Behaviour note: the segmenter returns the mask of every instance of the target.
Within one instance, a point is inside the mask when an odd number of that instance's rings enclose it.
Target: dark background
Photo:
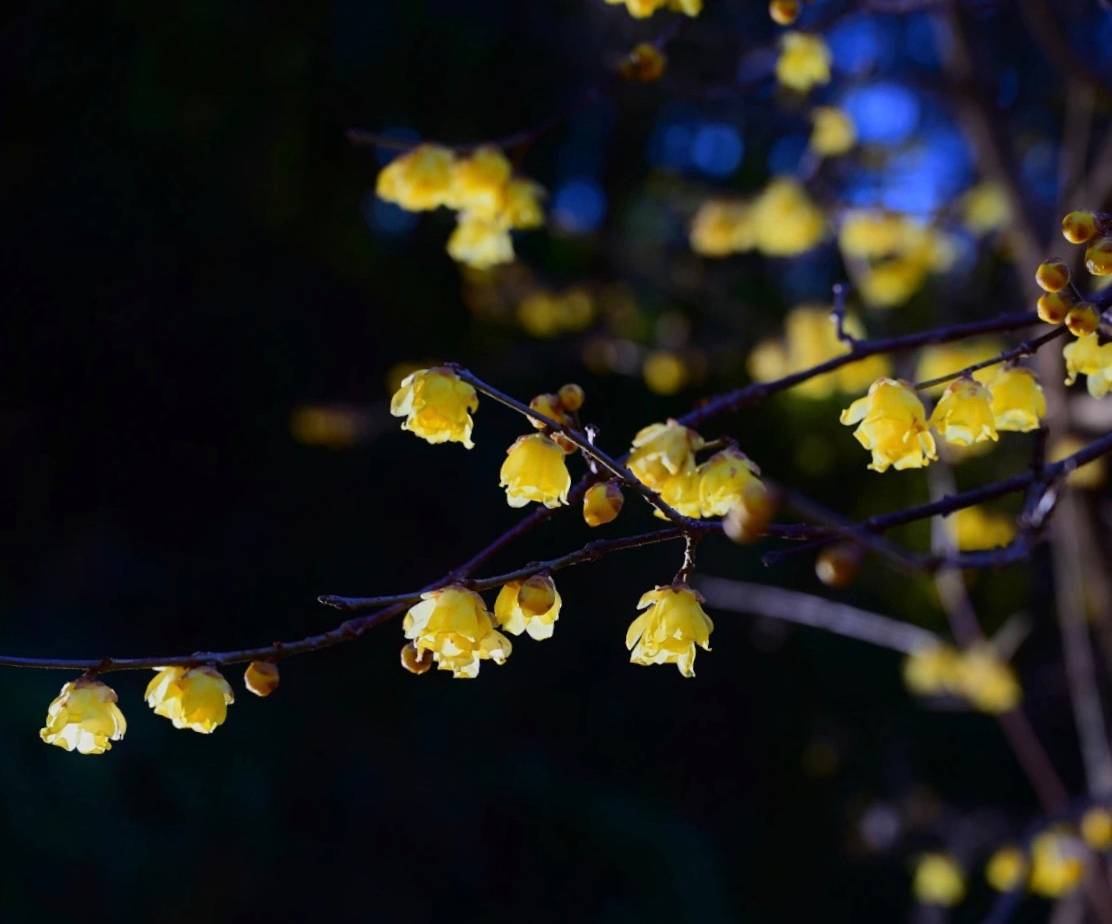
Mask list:
[[[538,141],[521,165],[552,192],[564,218],[518,241],[523,263],[551,286],[624,281],[641,315],[631,340],[650,347],[659,317],[683,317],[707,362],[704,382],[671,398],[652,397],[636,376],[586,370],[582,335],[534,341],[511,323],[477,319],[465,305],[460,271],[442,251],[451,221],[443,212],[413,221],[373,201],[376,152],[344,141],[352,125],[459,142],[505,136],[575,101],[634,40],[659,36],[673,16],[638,23],[600,1],[407,3],[26,5],[0,32],[7,87],[0,168],[5,220],[0,425],[5,447],[0,507],[8,512],[0,571],[0,647],[7,653],[97,657],[211,650],[299,637],[334,624],[316,594],[400,592],[432,581],[516,520],[497,484],[497,466],[522,423],[487,401],[476,416],[476,450],[424,445],[387,418],[387,375],[396,362],[457,359],[519,397],[579,380],[607,445],[618,452],[641,425],[688,409],[698,396],[744,381],[744,352],[800,297],[822,298],[840,271],[833,249],[792,263],[747,257],[711,268],[687,252],[683,229],[693,203],[712,189],[751,190],[798,152],[806,121],[765,82],[742,94],[728,92],[741,59],[775,39],[763,5],[710,0],[703,18],[680,28],[662,85],[621,88]],[[238,689],[227,724],[209,738],[175,730],[141,702],[146,675],[112,675],[129,723],[128,738],[98,760],[42,746],[35,732],[64,677],[54,672],[0,672],[0,821],[9,857],[0,867],[0,905],[7,920],[60,920],[78,912],[142,921],[369,920],[893,920],[907,916],[910,857],[975,829],[1005,836],[1027,823],[1037,807],[994,724],[982,716],[925,711],[902,690],[897,657],[850,642],[717,612],[713,653],[699,653],[696,679],[629,665],[621,640],[640,593],[674,573],[679,549],[659,546],[560,574],[565,611],[551,642],[516,641],[514,657],[468,684],[399,670],[400,625],[386,625],[358,643],[282,664],[282,689],[266,702]],[[923,473],[876,477],[836,416],[840,404],[779,401],[720,424],[767,468],[855,516],[926,498]],[[1033,719],[1072,786],[1080,781],[1041,561],[1026,572],[981,576],[974,590],[990,628],[1023,606],[1040,626],[1020,655]],[[986,86],[1024,148],[1057,144],[1063,91],[1008,10],[980,3]],[[870,18],[835,50],[851,84],[883,73],[917,103],[914,139],[954,138],[953,120],[922,85],[938,80],[936,58],[908,54],[931,29],[919,15]],[[875,327],[900,331],[1017,306],[999,253],[989,252]],[[744,127],[744,157],[726,173],[659,151],[661,131],[706,120]],[[942,627],[930,587],[873,564],[848,598],[902,619]],[[356,405],[367,416],[368,438],[339,452],[292,439],[290,411],[305,403]],[[824,593],[805,560],[768,573],[753,549],[707,545],[704,571]],[[589,531],[568,514],[490,563],[499,571],[576,547]],[[1107,72],[1107,13],[1069,2],[1071,39]],[[944,198],[977,176],[973,155],[955,144],[926,168]],[[920,188],[924,176],[885,175],[883,166],[838,177],[843,197],[867,202],[870,190]],[[1024,466],[1027,443],[1017,436],[1006,451],[958,470],[963,485]],[[821,472],[797,469],[800,434],[818,435],[832,456]],[[1024,160],[1038,208],[1053,215],[1052,168]],[[632,501],[612,532],[650,527],[651,517]],[[606,197],[601,216],[583,204],[583,184]],[[973,873],[974,910],[989,900]]]

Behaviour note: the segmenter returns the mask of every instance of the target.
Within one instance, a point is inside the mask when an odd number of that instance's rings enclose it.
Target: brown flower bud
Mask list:
[[[1065,262],[1057,258],[1052,258],[1040,264],[1036,272],[1036,282],[1045,292],[1057,292],[1065,288],[1070,280],[1070,272]]]
[[[863,556],[861,550],[856,544],[846,542],[828,546],[821,551],[816,561],[815,569],[817,577],[828,587],[839,589],[846,587],[855,579],[859,571]]]
[[[624,501],[623,493],[616,482],[611,481],[592,485],[584,495],[583,508],[584,521],[591,527],[596,527],[613,521],[620,514]]]
[[[581,386],[573,383],[562,385],[558,392],[558,399],[565,410],[569,412],[576,412],[582,407],[585,399],[585,393]]]
[[[1092,275],[1101,277],[1112,275],[1112,237],[1104,237],[1095,241],[1086,249],[1085,260],[1087,269]]]
[[[772,492],[759,482],[755,482],[745,490],[739,502],[732,506],[723,521],[723,528],[726,535],[735,542],[745,544],[752,542],[764,535],[776,509],[776,500]]]
[[[275,663],[268,661],[253,661],[248,664],[244,674],[244,682],[247,689],[254,694],[260,697],[267,697],[279,687],[279,669]]]
[[[1054,325],[1061,324],[1065,319],[1074,302],[1073,297],[1066,291],[1060,292],[1049,292],[1041,296],[1037,302],[1037,312],[1040,319],[1046,323]]]
[[[779,25],[786,26],[793,24],[798,17],[801,9],[800,0],[771,0],[769,7],[769,14],[773,21]]]
[[[432,665],[433,661],[432,653],[426,649],[418,650],[411,641],[402,647],[400,656],[402,668],[416,675],[421,675],[428,671]]]
[[[1095,307],[1089,303],[1080,303],[1069,310],[1065,322],[1071,333],[1078,337],[1092,333],[1097,330],[1100,322],[1100,317]]]
[[[1062,232],[1066,240],[1074,244],[1083,244],[1092,239],[1097,233],[1098,228],[1095,214],[1090,211],[1080,210],[1068,213],[1062,220]]]

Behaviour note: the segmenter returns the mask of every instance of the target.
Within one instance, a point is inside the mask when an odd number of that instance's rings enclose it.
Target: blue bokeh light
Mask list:
[[[378,198],[374,191],[365,193],[361,203],[361,212],[369,228],[377,234],[389,236],[399,236],[409,233],[418,223],[419,218],[417,214],[408,212],[393,204]]]
[[[607,203],[605,193],[595,179],[587,177],[579,177],[564,182],[557,190],[554,199],[552,211],[552,219],[558,227],[565,231],[573,233],[583,233],[595,230],[600,224],[606,212]]]
[[[807,135],[795,133],[782,136],[775,143],[769,152],[768,159],[769,172],[773,175],[788,175],[796,173],[802,158],[807,148],[809,139]]]
[[[897,84],[888,82],[877,82],[850,90],[843,99],[843,106],[854,121],[860,140],[867,143],[880,144],[898,144],[908,139],[918,125],[920,114],[919,102],[911,91]]]
[[[717,177],[724,177],[736,170],[742,160],[743,146],[741,136],[735,127],[726,123],[708,123],[698,128],[691,143],[690,153],[691,161],[696,168],[709,175]]]

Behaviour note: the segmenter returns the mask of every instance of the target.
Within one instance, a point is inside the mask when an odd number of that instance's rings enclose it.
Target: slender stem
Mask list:
[[[915,390],[924,390],[971,374],[982,369],[1034,354],[1042,346],[1065,335],[1069,330],[1063,326],[1059,326],[1034,338],[1026,340],[1016,346],[993,357],[968,366],[954,372],[915,384]]]

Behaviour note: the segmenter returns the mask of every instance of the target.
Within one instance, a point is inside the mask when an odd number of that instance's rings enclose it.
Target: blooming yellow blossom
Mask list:
[[[1074,890],[1081,883],[1085,870],[1083,850],[1078,842],[1062,831],[1053,830],[1041,833],[1033,841],[1030,848],[1031,868],[1029,883],[1031,891],[1048,898],[1056,898]]]
[[[755,228],[750,216],[750,206],[745,202],[714,199],[702,202],[693,217],[689,237],[691,249],[702,256],[721,257],[751,249],[755,242]]]
[[[813,126],[809,142],[810,148],[820,156],[838,156],[850,150],[856,142],[856,131],[853,121],[845,111],[836,107],[823,106],[815,109],[811,115]]]
[[[117,695],[111,688],[100,682],[83,677],[64,684],[59,694],[49,705],[45,725],[40,731],[41,740],[69,751],[77,750],[80,754],[101,754],[111,749],[111,742],[123,739],[127,726],[126,721],[117,704]]]
[[[234,703],[234,695],[227,681],[215,667],[207,665],[190,668],[172,666],[156,669],[157,673],[147,686],[145,694],[146,701],[156,714],[171,720],[175,728],[191,730],[208,735],[226,720],[228,705]]]
[[[991,407],[997,431],[1025,432],[1036,429],[1041,425],[1041,419],[1045,416],[1047,407],[1044,393],[1033,371],[1024,367],[1004,367],[987,382],[991,397]]]
[[[770,182],[752,203],[750,214],[752,225],[754,246],[768,256],[784,257],[797,255],[811,249],[822,240],[826,228],[823,211],[809,198],[798,181],[785,177],[778,177]]]
[[[496,218],[504,209],[508,185],[512,175],[512,166],[501,150],[492,146],[484,146],[475,150],[469,157],[455,162],[452,170],[450,190],[445,203],[451,208],[467,212],[474,217],[488,220]]]
[[[741,502],[748,492],[766,490],[759,478],[760,468],[738,449],[730,447],[718,452],[698,468],[698,488],[700,513],[704,517],[721,517],[726,515],[732,507]]]
[[[558,618],[563,603],[551,577],[547,575],[533,575],[526,580],[509,582],[502,587],[495,601],[494,618],[499,626],[514,635],[521,635],[523,631],[536,641],[553,637],[554,623]]]
[[[990,512],[977,505],[958,510],[947,519],[951,535],[957,548],[964,551],[986,550],[1007,545],[1014,539],[1016,530],[1015,520],[1004,515]]]
[[[863,447],[873,453],[869,469],[883,473],[891,466],[898,470],[923,467],[937,458],[935,443],[927,425],[924,407],[912,388],[905,382],[884,377],[871,384],[868,395],[855,401],[843,411],[840,420],[843,425],[857,425],[854,436]]]
[[[695,471],[694,453],[703,446],[704,440],[694,431],[671,420],[666,423],[651,424],[639,431],[634,438],[628,461],[628,467],[638,480],[654,490],[660,490],[666,480],[675,475]]]
[[[960,654],[954,692],[980,711],[990,714],[1000,714],[1010,711],[1018,706],[1022,698],[1022,689],[1011,666],[999,658],[987,643],[973,646]]]
[[[675,510],[684,516],[695,518],[699,517],[701,512],[700,497],[700,471],[696,469],[667,476],[657,489],[662,499]],[[661,520],[668,518],[661,510],[655,510],[654,515]]]
[[[664,8],[693,17],[698,15],[702,8],[702,0],[605,0],[609,5],[625,5],[630,15],[636,18],[645,18],[650,16],[658,10]]]
[[[624,503],[624,498],[620,486],[612,481],[593,485],[585,492],[583,510],[585,522],[591,527],[596,527],[613,521],[619,514]]]
[[[781,36],[781,50],[776,63],[776,76],[781,84],[799,92],[806,93],[814,86],[828,83],[831,77],[831,55],[828,47],[821,36],[790,31]]]
[[[501,214],[503,222],[515,229],[531,229],[541,226],[544,222],[544,212],[542,204],[545,192],[543,187],[532,181],[514,177],[505,188],[505,197]]]
[[[644,594],[638,604],[638,609],[647,609],[630,624],[626,637],[626,647],[631,650],[631,662],[640,665],[674,663],[684,677],[694,677],[695,645],[709,651],[709,637],[713,629],[712,621],[702,608],[702,597],[685,584],[676,584],[657,588]]]
[[[1081,819],[1080,828],[1083,839],[1093,850],[1104,851],[1112,846],[1112,812],[1103,807],[1094,807],[1085,811]]]
[[[453,170],[455,166],[455,155],[448,149],[434,144],[422,144],[394,159],[379,174],[376,185],[376,192],[379,197],[410,211],[432,210],[446,204],[453,184]]]
[[[1012,216],[1010,202],[1004,189],[998,184],[991,182],[983,182],[973,187],[964,194],[961,201],[961,214],[966,227],[975,234],[981,235],[999,230],[1007,225]]]
[[[1063,349],[1063,355],[1067,368],[1066,385],[1072,385],[1079,374],[1085,374],[1087,378],[1086,385],[1091,396],[1098,398],[1104,397],[1112,388],[1112,342],[1100,346],[1098,333],[1089,333],[1079,337]]]
[[[507,228],[497,220],[477,217],[465,212],[460,215],[456,226],[448,240],[446,251],[456,261],[478,269],[487,269],[494,266],[514,261],[513,243]]]
[[[1023,882],[1027,874],[1027,862],[1024,854],[1018,847],[1008,846],[999,849],[990,856],[985,868],[985,879],[994,890],[1005,892],[1015,889]]]
[[[474,445],[470,438],[473,426],[471,415],[479,406],[476,390],[447,367],[437,367],[414,372],[405,378],[391,400],[391,415],[407,417],[401,426],[430,443],[459,442],[469,449]]]
[[[919,858],[915,868],[913,890],[916,898],[920,903],[945,907],[951,907],[961,902],[965,894],[965,878],[962,869],[951,856],[940,853],[928,853]]]
[[[907,248],[910,223],[906,216],[893,212],[877,210],[859,209],[845,212],[841,222],[838,237],[839,245],[844,255],[851,258],[866,259],[877,259],[900,251]]]
[[[921,696],[937,696],[950,693],[956,688],[961,658],[955,649],[947,645],[930,645],[914,650],[905,660],[903,667],[903,677],[905,684],[912,693]]]
[[[479,594],[455,585],[422,594],[421,601],[410,608],[403,620],[404,636],[413,642],[417,652],[430,651],[439,670],[451,670],[454,677],[470,679],[478,675],[481,660],[492,660],[501,666],[513,651],[510,640],[495,629],[489,612]]]
[[[251,661],[245,670],[244,683],[247,689],[258,697],[265,698],[272,694],[279,687],[280,677],[278,665],[270,661]]]
[[[968,446],[974,443],[998,440],[991,403],[991,394],[986,387],[973,379],[963,377],[950,382],[931,415],[930,422],[946,442],[961,446]]]
[[[571,482],[564,451],[548,436],[538,433],[521,437],[512,444],[500,471],[500,485],[506,489],[508,503],[512,507],[521,507],[533,500],[551,508],[566,504]]]

